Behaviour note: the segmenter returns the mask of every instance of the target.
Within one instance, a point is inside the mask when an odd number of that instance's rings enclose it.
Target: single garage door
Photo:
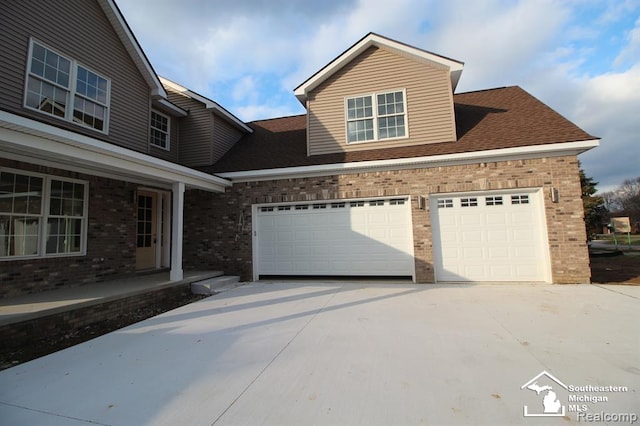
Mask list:
[[[353,200],[334,202],[321,202],[298,204],[257,206],[254,243],[257,276],[274,275],[361,276],[413,276],[413,243],[410,204],[407,198],[389,198],[373,200]]]
[[[437,281],[549,281],[549,259],[546,229],[540,191],[523,191],[519,192],[454,194],[430,197],[430,207],[434,244],[434,257],[436,277]]]

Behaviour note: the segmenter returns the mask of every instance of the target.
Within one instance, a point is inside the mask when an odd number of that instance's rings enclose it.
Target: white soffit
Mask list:
[[[231,185],[231,181],[128,149],[53,126],[15,115],[4,111],[0,111],[0,153],[2,157],[58,168],[77,171],[89,174],[158,186],[170,187],[173,182],[183,182],[187,187],[222,193],[225,188]]]
[[[416,57],[442,66],[449,70],[452,88],[454,92],[463,69],[464,63],[429,52],[373,33],[370,33],[363,38],[323,68],[300,85],[294,89],[294,94],[304,106],[307,94],[314,89],[324,81],[366,50],[372,46],[382,47],[400,53]]]
[[[217,173],[220,177],[231,180],[235,183],[257,181],[342,174],[375,171],[423,168],[490,162],[516,160],[545,157],[554,157],[566,155],[577,155],[600,145],[598,139],[591,140],[550,144],[499,149],[451,154],[383,160],[379,160],[306,166]]]

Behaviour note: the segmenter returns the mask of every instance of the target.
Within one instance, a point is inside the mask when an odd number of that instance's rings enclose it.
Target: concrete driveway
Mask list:
[[[640,287],[580,285],[427,285],[320,281],[247,284],[63,351],[0,372],[0,423],[8,425],[79,425],[87,423],[117,425],[214,425],[257,424],[292,425],[331,424],[379,425],[429,424],[571,424],[615,415],[632,421],[640,412]],[[523,416],[525,405],[529,414],[555,414],[548,418]]]

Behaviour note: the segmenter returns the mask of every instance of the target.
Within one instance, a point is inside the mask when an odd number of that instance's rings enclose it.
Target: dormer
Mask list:
[[[456,134],[453,95],[463,68],[463,63],[383,37],[374,33],[370,33],[295,89],[294,93],[307,110],[307,151],[310,156],[323,154],[358,151],[456,141]]]

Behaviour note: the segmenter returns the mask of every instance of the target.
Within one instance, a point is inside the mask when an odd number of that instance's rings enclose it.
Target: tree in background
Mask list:
[[[610,211],[612,216],[621,217],[629,217],[631,222],[632,232],[636,233],[640,232],[640,176],[632,179],[627,179],[614,191],[605,192],[602,196],[605,202],[606,207]]]
[[[599,182],[594,182],[593,178],[586,175],[581,167],[579,171],[580,176],[584,213],[584,217],[587,234],[590,238],[591,235],[601,233],[604,225],[607,223],[609,218],[608,211],[605,205],[605,199],[601,196],[594,195],[597,193],[596,187]]]

